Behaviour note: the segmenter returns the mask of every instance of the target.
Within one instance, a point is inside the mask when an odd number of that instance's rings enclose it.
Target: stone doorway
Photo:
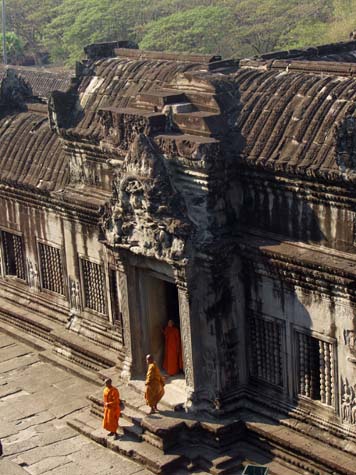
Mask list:
[[[163,374],[165,375],[163,370],[164,348],[165,340],[162,330],[167,324],[168,320],[173,320],[176,326],[180,328],[180,318],[178,292],[177,287],[171,277],[165,274],[148,269],[137,269],[137,308],[139,308],[139,317],[141,332],[137,333],[133,335],[133,353],[135,358],[143,363],[143,365],[136,365],[136,370],[131,381],[134,386],[143,391],[146,372],[145,355],[151,353],[154,357]],[[180,373],[179,375],[167,378],[165,402],[173,408],[174,407],[185,402],[186,396],[186,385],[184,373]]]
[[[144,274],[144,289],[141,295],[144,300],[142,307],[144,311],[143,320],[145,323],[146,331],[145,354],[151,353],[160,367],[162,369],[164,354],[164,337],[161,330],[166,326],[169,319],[174,320],[176,325],[179,326],[179,313],[178,294],[176,286],[165,277],[154,272],[146,271]]]

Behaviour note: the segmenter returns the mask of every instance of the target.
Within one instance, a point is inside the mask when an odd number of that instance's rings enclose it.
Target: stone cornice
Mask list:
[[[98,222],[98,212],[90,209],[75,205],[57,199],[52,196],[43,194],[37,194],[21,189],[13,188],[6,185],[0,184],[0,196],[6,199],[15,200],[21,204],[40,209],[45,209],[48,211],[53,211],[63,218],[74,221],[97,226]]]
[[[352,272],[351,267],[355,265],[354,259],[346,260],[344,268],[336,264],[337,258],[331,254],[324,253],[322,261],[316,255],[314,263],[309,258],[305,259],[302,255],[287,253],[278,250],[278,246],[286,243],[280,243],[276,242],[276,250],[273,250],[273,245],[265,246],[258,242],[252,237],[241,239],[238,245],[241,257],[248,262],[253,262],[254,270],[257,274],[269,277],[278,276],[282,280],[286,287],[290,286],[292,287],[297,286],[309,291],[315,291],[323,294],[327,294],[336,298],[346,298],[356,303],[356,271]],[[293,244],[289,244],[290,248],[293,249]],[[262,263],[262,266],[256,265],[256,263]],[[299,248],[294,246],[296,250]]]
[[[236,174],[237,181],[242,179],[245,183],[251,183],[254,188],[258,188],[264,190],[266,189],[266,183],[272,189],[279,191],[288,191],[294,193],[310,202],[319,203],[325,203],[344,208],[352,208],[356,207],[356,189],[343,183],[339,184],[333,184],[299,179],[294,176],[259,171],[250,167],[242,166]]]

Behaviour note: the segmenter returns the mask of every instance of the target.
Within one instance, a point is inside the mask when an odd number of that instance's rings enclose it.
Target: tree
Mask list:
[[[11,32],[6,32],[6,48],[8,60],[9,64],[16,64],[22,59],[24,52],[23,48],[23,44],[21,40],[15,33]],[[3,35],[0,33],[0,44],[2,44],[3,39]]]
[[[231,52],[229,39],[236,34],[235,27],[232,20],[230,9],[225,7],[211,6],[200,6],[181,12],[175,13],[151,22],[144,26],[143,31],[143,37],[140,43],[141,49],[147,49],[186,52],[207,53],[220,53],[228,56]]]
[[[14,31],[21,40],[24,46],[25,52],[32,55],[36,64],[41,64],[41,57],[40,52],[42,48],[43,29],[54,14],[54,10],[56,6],[60,5],[61,0],[7,0],[7,18],[10,30]]]

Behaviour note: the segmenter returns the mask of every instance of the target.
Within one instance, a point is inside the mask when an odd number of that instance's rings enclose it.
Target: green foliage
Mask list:
[[[40,63],[41,44],[43,35],[43,30],[46,23],[50,22],[53,17],[55,8],[61,4],[62,0],[6,0],[6,13],[9,30],[14,31],[23,43],[25,52],[33,56],[36,63]]]
[[[200,6],[181,12],[175,13],[170,15],[148,23],[143,30],[144,35],[140,44],[140,48],[147,49],[162,50],[184,52],[209,53],[223,53],[226,45],[225,38],[225,32],[227,31],[231,34],[236,28],[229,9],[215,6]]]
[[[23,48],[23,44],[20,38],[13,32],[6,32],[6,48],[8,60],[9,64],[16,64],[22,57],[24,52]],[[2,45],[3,40],[3,36],[4,35],[0,34],[0,44]]]
[[[137,41],[141,48],[182,52],[213,53],[237,57],[251,56],[273,50],[308,46],[327,42],[347,40],[349,32],[356,28],[356,0],[271,0],[7,0],[9,27],[22,40],[26,53],[30,52],[39,63],[39,51],[49,51],[52,61],[71,64],[82,57],[84,46],[88,43],[121,39]]]

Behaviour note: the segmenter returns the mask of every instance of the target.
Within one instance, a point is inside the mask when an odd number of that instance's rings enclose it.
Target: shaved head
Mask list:
[[[153,363],[154,359],[152,355],[151,354],[147,354],[146,357],[146,361],[148,364]]]

